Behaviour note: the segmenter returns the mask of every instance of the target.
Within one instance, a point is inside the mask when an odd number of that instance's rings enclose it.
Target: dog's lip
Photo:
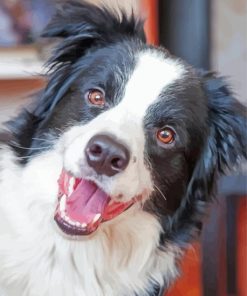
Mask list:
[[[87,235],[95,232],[101,223],[108,221],[116,217],[128,209],[136,202],[140,200],[141,196],[134,197],[129,202],[116,202],[92,181],[74,177],[63,169],[58,182],[59,187],[58,200],[58,205],[54,217],[55,221],[59,227],[65,234],[75,236]]]

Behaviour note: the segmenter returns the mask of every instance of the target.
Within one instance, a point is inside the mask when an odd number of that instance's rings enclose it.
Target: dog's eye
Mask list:
[[[157,139],[164,144],[169,144],[173,143],[175,139],[175,135],[176,135],[174,130],[173,129],[169,127],[165,127],[165,128],[158,130],[157,135]]]
[[[105,93],[104,95],[103,91],[97,89],[93,89],[89,91],[88,91],[87,95],[88,101],[92,104],[97,106],[102,107],[105,105]]]

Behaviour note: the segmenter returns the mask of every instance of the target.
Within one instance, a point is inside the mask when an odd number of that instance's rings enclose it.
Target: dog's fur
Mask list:
[[[8,124],[8,131],[2,139],[0,161],[0,215],[4,230],[0,235],[0,284],[4,296],[106,296],[155,295],[168,287],[178,274],[177,262],[184,250],[201,231],[203,217],[213,196],[217,177],[233,167],[242,156],[246,158],[244,129],[245,123],[245,109],[234,98],[225,83],[214,75],[197,71],[161,48],[146,45],[142,21],[133,15],[127,16],[124,12],[119,16],[105,8],[101,8],[85,3],[69,3],[59,10],[44,32],[45,37],[63,37],[50,62],[51,67],[47,86],[30,107]],[[57,180],[63,167],[75,176],[92,180],[115,200],[128,201],[134,196],[142,194],[142,200],[111,221],[103,223],[95,233],[76,239],[63,236],[52,221],[57,201]],[[99,176],[88,166],[83,151],[94,134],[107,133],[128,146],[131,154],[130,162],[124,171],[112,177]],[[96,87],[103,89],[108,102],[104,108],[92,107],[84,97],[87,90]],[[176,131],[176,140],[173,144],[163,145],[156,140],[157,130],[168,125]]]

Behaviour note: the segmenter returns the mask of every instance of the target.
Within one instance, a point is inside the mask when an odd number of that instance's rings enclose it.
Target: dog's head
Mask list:
[[[32,111],[21,116],[14,127],[20,145],[18,152],[25,156],[27,150],[22,150],[21,146],[29,147],[28,154],[35,154],[37,147],[47,146],[51,137],[58,139],[56,146],[63,158],[63,169],[59,180],[60,188],[59,203],[56,213],[56,222],[68,234],[86,234],[94,232],[101,222],[115,218],[134,204],[139,204],[147,210],[160,216],[165,230],[165,239],[180,239],[185,243],[201,225],[201,217],[212,194],[217,176],[235,165],[240,156],[246,157],[244,129],[245,120],[243,107],[236,101],[223,81],[212,74],[198,72],[182,61],[172,56],[164,49],[146,45],[142,21],[133,15],[115,14],[106,9],[89,4],[69,3],[59,10],[44,32],[44,36],[63,38],[50,61],[51,69],[48,84],[39,103]],[[47,135],[49,140],[42,142]]]

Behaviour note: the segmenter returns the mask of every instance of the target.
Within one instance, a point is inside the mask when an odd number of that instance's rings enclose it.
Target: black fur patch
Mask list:
[[[99,111],[93,110],[87,112],[84,107],[83,100],[86,87],[85,78],[91,78],[92,88],[93,82],[106,84],[108,78],[109,97],[113,95],[113,89],[122,89],[121,85],[114,83],[116,80],[113,74],[118,72],[120,81],[124,82],[135,64],[133,52],[144,45],[145,39],[143,27],[143,20],[136,18],[133,13],[129,16],[123,12],[121,16],[110,11],[103,7],[99,8],[94,5],[84,2],[80,3],[72,1],[59,9],[44,31],[43,36],[48,37],[59,37],[63,39],[57,48],[48,63],[50,67],[50,73],[48,77],[48,84],[43,93],[37,96],[37,100],[16,118],[7,124],[10,131],[12,140],[10,144],[24,164],[32,154],[33,155],[44,149],[49,149],[53,139],[57,137],[62,130],[74,122],[90,120]],[[122,94],[115,92],[114,95],[120,99]],[[77,87],[77,91],[72,89]]]
[[[146,150],[147,157],[152,165],[154,180],[158,188],[162,191],[163,195],[157,191],[154,193],[153,202],[156,206],[156,213],[161,212],[162,216],[165,212],[172,214],[179,207],[181,200],[190,178],[196,161],[201,151],[206,136],[208,132],[207,118],[208,114],[207,109],[207,100],[201,86],[201,80],[192,69],[188,68],[185,76],[173,83],[161,93],[159,101],[151,106],[146,114],[145,125],[147,135]],[[171,147],[162,147],[157,144],[156,133],[157,129],[163,128],[165,126],[171,126],[176,132],[176,139],[175,144]]]
[[[239,103],[233,96],[229,88],[221,78],[217,78],[213,73],[200,73],[202,89],[207,99],[207,110],[208,114],[206,122],[208,131],[204,137],[202,149],[196,161],[183,198],[179,207],[173,216],[163,218],[164,233],[161,237],[162,244],[166,241],[176,242],[181,246],[190,242],[197,237],[201,230],[204,216],[210,202],[214,196],[216,187],[216,182],[219,176],[226,173],[228,169],[231,169],[238,164],[240,159],[247,158],[246,146],[247,142],[246,132],[246,108]],[[196,126],[198,122],[193,123]]]

